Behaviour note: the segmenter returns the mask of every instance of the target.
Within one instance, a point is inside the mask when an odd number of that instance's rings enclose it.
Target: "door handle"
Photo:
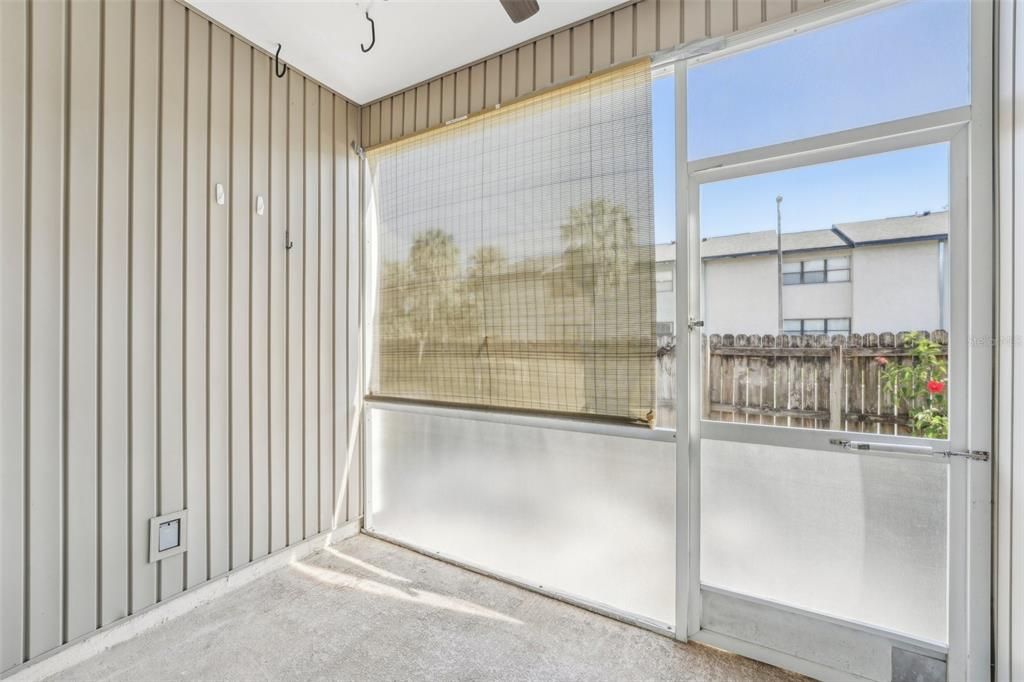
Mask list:
[[[696,328],[703,327],[705,323],[703,320],[698,320],[692,317],[690,317],[687,324],[689,331],[693,332]]]
[[[880,452],[900,454],[939,455],[947,458],[954,457],[962,457],[977,461],[989,461],[990,456],[988,451],[978,450],[937,450],[930,446],[924,445],[916,445],[872,442],[833,438],[828,441],[832,445],[841,447],[847,450]]]

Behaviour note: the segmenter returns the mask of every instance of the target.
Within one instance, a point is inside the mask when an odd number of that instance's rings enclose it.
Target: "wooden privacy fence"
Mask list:
[[[892,394],[883,388],[880,357],[891,363],[908,364],[912,362],[910,349],[904,347],[905,332],[897,333],[801,336],[746,335],[714,334],[703,338],[703,415],[706,419],[809,428],[823,428],[860,432],[910,434],[908,405],[895,405]],[[939,330],[922,335],[948,349],[948,332]]]

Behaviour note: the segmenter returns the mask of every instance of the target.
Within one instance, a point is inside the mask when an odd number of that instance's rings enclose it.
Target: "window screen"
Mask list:
[[[458,123],[369,151],[371,231],[375,236],[371,261],[376,264],[375,349],[371,396],[615,418],[654,423],[656,364],[651,85],[649,64],[640,62]]]

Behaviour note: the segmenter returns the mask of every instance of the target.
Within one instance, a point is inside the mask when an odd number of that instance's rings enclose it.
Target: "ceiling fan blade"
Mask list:
[[[519,23],[539,12],[539,5],[537,0],[500,0],[501,4],[511,19],[515,23]]]

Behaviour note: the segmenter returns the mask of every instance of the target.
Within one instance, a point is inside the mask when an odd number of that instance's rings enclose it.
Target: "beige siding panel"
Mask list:
[[[560,83],[569,79],[572,75],[571,65],[572,59],[572,32],[569,28],[552,35],[552,63],[553,83]]]
[[[592,70],[591,63],[591,34],[592,24],[588,22],[572,28],[571,77],[578,77],[590,74]]]
[[[469,83],[469,112],[478,112],[484,110],[485,70],[485,65],[482,63],[474,65],[470,70]]]
[[[456,117],[465,116],[469,110],[469,91],[470,71],[468,68],[458,71],[455,75],[455,92],[454,115]]]
[[[683,0],[658,0],[658,49],[669,49],[681,42],[681,35],[680,28],[683,23]],[[704,30],[703,15],[702,13],[699,27],[695,25],[691,28],[689,24],[685,24],[689,41],[694,35],[703,36]],[[687,21],[691,20],[691,15],[687,14]],[[703,8],[703,0],[699,4]],[[688,4],[698,4],[692,2]],[[687,9],[692,11],[692,7]]]
[[[381,102],[373,103],[369,108],[369,144],[373,145],[381,143]],[[437,104],[439,108],[440,103],[438,100]]]
[[[158,281],[159,303],[158,331],[159,367],[158,383],[159,417],[158,473],[159,477],[158,509],[161,514],[182,510],[184,501],[183,469],[184,465],[184,346],[181,332],[184,322],[184,174],[185,78],[185,62],[181,57],[185,52],[186,10],[174,0],[163,0],[162,31],[160,141],[159,250]],[[159,599],[163,600],[181,591],[184,579],[184,556],[180,554],[161,561],[159,571]]]
[[[1024,82],[1021,76],[1024,62],[1024,1],[996,2],[998,47],[997,51],[996,130],[1000,142],[997,149],[997,210],[998,220],[996,249],[1001,273],[999,303],[997,310],[997,336],[1004,341],[996,345],[996,423],[994,501],[995,522],[994,553],[995,574],[993,583],[995,664],[993,679],[997,682],[1010,682],[1024,678],[1024,347],[1019,341],[1024,325],[1024,206],[1019,198],[1024,179]]]
[[[549,36],[536,41],[535,46],[535,62],[534,66],[535,78],[535,87],[539,90],[552,85],[552,38]]]
[[[361,117],[362,121],[361,130],[362,131],[361,136],[362,144],[365,146],[370,144],[369,139],[371,106],[366,106],[361,109]]]
[[[319,124],[319,88],[307,79],[305,85],[305,121],[304,154],[305,202],[303,251],[302,309],[303,323],[303,402],[302,406],[304,430],[303,457],[304,537],[310,537],[318,532],[318,501],[319,438],[318,385],[319,375],[318,336],[319,314],[317,295],[319,264]]]
[[[292,251],[285,249],[288,237],[288,87],[289,79],[272,76],[270,86],[270,132],[269,153],[270,183],[267,204],[269,218],[270,310],[270,370],[269,384],[270,406],[270,549],[274,552],[288,545],[288,444],[287,437],[288,395],[287,354],[288,332],[287,303],[288,265]]]
[[[207,337],[207,266],[208,248],[207,212],[212,196],[210,192],[207,153],[209,141],[208,118],[208,101],[210,33],[209,23],[197,14],[189,13],[188,25],[186,141],[185,232],[185,273],[184,285],[185,307],[185,394],[184,409],[185,447],[185,492],[184,503],[189,515],[187,551],[185,555],[185,587],[189,588],[204,582],[207,577]]]
[[[294,486],[296,540],[325,528],[361,514],[361,482],[348,477],[347,422],[354,420],[358,382],[358,323],[346,317],[359,311],[359,240],[357,162],[347,143],[362,133],[359,108],[303,77],[272,78],[269,57],[176,2],[9,0],[0,4],[3,143],[0,159],[0,324],[2,393],[0,411],[0,540],[7,552],[0,580],[0,674],[257,558],[286,545],[290,490]],[[149,563],[149,526],[153,516],[182,509],[190,511],[187,553]],[[289,412],[289,324],[293,324],[296,416]],[[417,113],[393,107],[393,134],[404,134]],[[301,251],[284,249],[290,205]],[[288,470],[288,426],[294,415],[296,471]],[[294,81],[296,111],[291,121],[287,88]],[[294,266],[295,300],[289,301],[288,271]],[[255,196],[264,197],[268,213],[256,215]],[[224,189],[225,203],[216,202],[216,186]]]
[[[62,596],[62,475],[63,402],[62,309],[64,222],[62,196],[53,190],[64,178],[64,145],[63,138],[65,39],[65,6],[57,2],[33,6],[31,20],[31,130],[30,134],[28,302],[29,310],[27,346],[28,413],[27,417],[28,535],[26,578],[28,593],[28,654],[31,658],[63,642]]]
[[[517,56],[514,50],[501,55],[500,60],[500,102],[504,104],[516,98],[517,74]]]
[[[333,525],[338,526],[346,520],[341,511],[346,489],[344,453],[348,435],[347,418],[348,395],[347,390],[347,309],[348,265],[347,259],[349,219],[348,174],[349,132],[347,103],[339,97],[334,97],[333,116],[333,211],[332,295],[334,303],[331,320],[332,348],[333,357],[332,372],[333,442],[331,448],[332,476],[331,480],[333,505],[331,510]],[[415,94],[411,90],[406,96],[406,112],[410,111],[409,101],[414,101]],[[411,119],[407,117],[407,129],[414,128],[414,110]]]
[[[484,104],[486,108],[491,108],[499,104],[501,97],[501,63],[499,58],[495,57],[486,61],[485,65]]]
[[[361,211],[359,203],[359,190],[361,165],[356,154],[346,147],[347,156],[348,210],[348,267],[347,306],[348,310],[347,363],[347,439],[345,449],[347,480],[347,520],[351,521],[360,516],[362,508],[360,453],[360,408],[362,397],[360,338],[362,322],[360,311],[360,297],[362,272],[360,259],[361,249],[359,222]],[[359,131],[356,125],[356,107],[350,104],[348,108],[349,140],[358,139]]]
[[[792,11],[792,0],[765,0],[765,12],[766,20],[771,21],[789,15]]]
[[[428,123],[428,86],[424,84],[417,87],[415,93],[415,112],[416,110],[415,127],[416,131],[426,130]]]
[[[319,189],[320,204],[319,217],[319,279],[317,297],[319,308],[319,335],[318,339],[319,369],[317,376],[319,420],[319,531],[331,529],[334,500],[333,492],[334,404],[334,355],[333,351],[334,311],[333,283],[334,273],[334,175],[334,96],[321,87],[319,115]],[[395,121],[402,119],[402,109],[393,107]]]
[[[634,15],[636,10],[635,6],[629,6],[613,13],[613,50],[612,54],[614,63],[619,63],[630,60],[634,55],[634,32],[635,28]]]
[[[0,102],[0,117],[4,124],[3,152],[0,156],[0,238],[3,244],[0,254],[0,373],[4,389],[0,394],[0,544],[19,560],[6,562],[0,586],[0,671],[22,663],[24,648],[25,561],[21,553],[25,547],[25,399],[26,373],[25,355],[27,222],[26,209],[26,172],[28,158],[27,59],[28,4],[23,0],[0,2],[0,78],[6,91]]]
[[[414,91],[410,90],[405,93],[404,101],[403,126],[403,134],[409,134],[416,131],[416,103],[418,91]],[[343,121],[347,107],[342,105],[343,100],[338,99],[335,104],[335,110],[341,109],[343,113]],[[337,128],[337,118],[335,121],[335,135],[347,136],[345,127]],[[336,158],[340,148],[336,147],[335,156]]]
[[[762,0],[737,0],[737,26],[738,30],[744,30],[755,26],[762,23]]]
[[[657,16],[658,0],[643,0],[636,5],[635,24],[636,55],[642,55],[649,54],[657,50],[658,32]]]
[[[389,98],[379,102],[380,118],[379,134],[381,143],[385,143],[391,140],[392,136],[392,100]]]
[[[765,21],[789,14],[793,0],[641,0],[634,4],[609,11],[590,20],[538,39],[432,80],[417,87],[416,131],[435,126],[465,113],[474,114],[549,86],[589,75],[599,70],[684,43],[755,27]],[[384,135],[376,136],[374,124],[382,102],[377,102],[362,108],[363,138],[368,145],[378,143]],[[428,93],[428,114],[421,113],[420,101],[424,88]],[[468,71],[468,102],[464,106],[462,82]],[[815,6],[825,0],[800,0],[802,9]],[[477,71],[482,71],[482,91],[477,89]],[[399,100],[404,93],[400,92],[383,101]],[[402,125],[402,135],[411,133],[408,125]],[[452,79],[459,96],[453,99]],[[392,138],[398,138],[396,126],[392,131]]]
[[[442,121],[442,88],[440,79],[435,79],[428,84],[427,128],[431,128],[440,125]],[[372,127],[373,129],[372,115],[371,117],[371,144],[373,140]]]
[[[449,74],[441,78],[441,86],[440,90],[441,102],[441,123],[451,121],[455,116],[455,78],[454,74]]]
[[[160,54],[160,5],[156,3],[137,3],[135,7],[135,30],[133,127],[133,140],[131,292],[131,435],[132,561],[131,565],[132,595],[130,608],[133,613],[158,601],[157,565],[149,562],[149,519],[158,514],[158,439],[157,385],[158,347],[157,329],[158,293],[158,178]]]
[[[398,139],[402,137],[404,133],[404,128],[405,106],[404,102],[405,96],[401,93],[392,98],[392,131],[391,133],[392,139]]]
[[[683,26],[682,43],[703,38],[708,35],[708,4],[703,0],[682,0]],[[728,16],[728,26],[718,26],[719,30],[724,29],[726,33],[732,31],[731,12],[731,2],[712,3],[717,7],[717,17]],[[712,35],[722,35],[722,33],[714,34],[715,26],[712,26]],[[662,0],[663,7],[666,0]]]
[[[77,638],[95,628],[98,601],[97,586],[97,541],[98,413],[96,397],[98,393],[99,229],[99,146],[101,5],[95,0],[84,0],[75,4],[70,16],[70,55],[67,169],[67,253],[66,322],[67,326],[66,413],[66,479],[76,483],[66,488],[65,613],[65,639]]]
[[[62,410],[62,308],[64,224],[62,196],[53,190],[64,177],[64,143],[63,139],[65,39],[66,8],[57,2],[33,6],[31,20],[31,130],[30,134],[28,303],[29,309],[27,347],[28,413],[27,417],[28,535],[26,578],[28,593],[28,654],[30,658],[63,643],[62,596],[62,457],[63,419]]]
[[[388,140],[395,139],[399,139],[402,135],[402,130],[404,118],[404,94],[400,93],[384,100],[390,105],[390,123],[387,128],[387,134]]]
[[[796,11],[804,11],[818,7],[824,4],[825,0],[795,0],[796,6]]]
[[[129,614],[128,554],[130,501],[126,492],[129,488],[129,309],[130,218],[129,211],[129,135],[131,116],[131,6],[126,3],[108,4],[104,8],[103,102],[101,180],[102,193],[101,236],[101,388],[99,398],[101,407],[100,440],[100,518],[101,534],[99,591],[101,596],[99,623],[105,625]]]
[[[612,65],[612,15],[606,14],[597,18],[593,21],[592,42],[592,71],[598,71]]]
[[[249,335],[251,346],[251,439],[250,560],[258,559],[269,552],[270,517],[269,484],[270,479],[269,460],[270,427],[272,420],[270,409],[269,385],[270,293],[270,255],[273,248],[269,226],[269,90],[272,65],[270,57],[254,52],[252,78],[252,193],[249,208],[252,217],[251,258],[251,314]],[[263,201],[263,215],[257,211],[259,199]]]
[[[231,187],[229,191],[230,216],[230,326],[229,330],[230,378],[230,430],[231,569],[248,564],[250,548],[250,461],[251,453],[249,357],[250,279],[251,199],[250,192],[251,170],[251,47],[235,38],[232,45]]]
[[[304,80],[292,72],[288,73],[288,161],[287,165],[288,237],[292,246],[287,255],[287,434],[287,480],[288,544],[303,540],[304,499],[303,468],[303,285],[305,192],[304,187]]]
[[[533,43],[519,48],[517,52],[517,95],[523,95],[532,92],[535,88],[535,76],[534,71],[535,67],[534,58],[535,53]]]
[[[725,35],[735,30],[735,24],[734,7],[732,2],[711,2],[709,6],[709,19],[710,35],[714,36]],[[684,0],[685,4],[689,5],[693,0]]]
[[[229,216],[231,196],[229,166],[231,113],[231,37],[218,27],[211,29],[210,74],[209,192],[210,196],[208,219],[208,299],[207,322],[209,334],[207,356],[208,381],[207,524],[207,548],[208,576],[212,578],[227,571],[230,564],[230,481],[229,454],[230,450],[229,395],[229,331],[230,311],[229,288]],[[217,204],[216,189],[219,184],[226,194],[225,205]]]

